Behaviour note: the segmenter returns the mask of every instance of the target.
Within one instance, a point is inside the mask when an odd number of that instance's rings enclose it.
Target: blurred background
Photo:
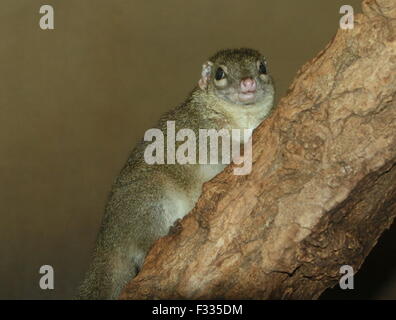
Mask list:
[[[0,251],[0,299],[71,299],[86,270],[112,181],[123,166],[131,149],[162,113],[182,102],[199,78],[202,63],[219,49],[245,46],[257,49],[264,53],[276,82],[278,99],[283,95],[300,66],[316,55],[334,37],[339,25],[339,9],[346,1],[288,0],[209,0],[189,1],[175,0],[142,2],[122,0],[70,0],[66,1],[2,0],[0,6]],[[396,229],[386,233],[355,279],[355,291],[328,290],[322,298],[396,298],[391,279],[396,277],[395,245]],[[55,11],[55,30],[42,31],[39,27],[39,10],[42,4],[51,4]],[[55,290],[42,291],[39,287],[39,267],[47,263],[55,269]],[[348,0],[356,12],[360,12],[360,0]]]

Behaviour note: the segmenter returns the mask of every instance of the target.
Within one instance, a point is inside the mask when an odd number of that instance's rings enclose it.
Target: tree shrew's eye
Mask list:
[[[262,74],[267,74],[267,70],[266,65],[262,62],[260,62],[259,67],[259,73]]]
[[[225,73],[223,69],[220,67],[218,68],[217,69],[215,75],[215,79],[218,81],[224,78],[225,77]]]

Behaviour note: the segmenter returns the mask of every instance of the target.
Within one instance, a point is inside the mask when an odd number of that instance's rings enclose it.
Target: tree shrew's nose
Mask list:
[[[241,80],[240,87],[241,85],[241,91],[244,92],[252,92],[256,90],[256,81],[253,79],[249,77]]]

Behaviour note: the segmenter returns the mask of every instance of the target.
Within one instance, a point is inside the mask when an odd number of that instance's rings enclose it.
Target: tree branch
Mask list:
[[[396,0],[365,0],[363,4],[363,14],[355,17],[354,30],[340,30],[328,46],[300,70],[287,95],[280,102],[273,114],[255,131],[253,139],[253,172],[247,176],[234,176],[230,167],[204,186],[204,192],[194,210],[182,220],[177,231],[157,241],[147,257],[142,270],[127,286],[121,296],[122,299],[210,299],[218,298],[259,299],[310,299],[319,297],[325,289],[338,283],[340,276],[340,267],[346,264],[358,269],[384,230],[391,225],[396,212]]]

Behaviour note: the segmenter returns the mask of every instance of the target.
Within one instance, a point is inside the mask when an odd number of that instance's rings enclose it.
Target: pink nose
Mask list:
[[[242,79],[240,84],[242,93],[243,92],[252,92],[256,90],[256,81],[254,79],[250,78],[244,78],[246,79]]]

